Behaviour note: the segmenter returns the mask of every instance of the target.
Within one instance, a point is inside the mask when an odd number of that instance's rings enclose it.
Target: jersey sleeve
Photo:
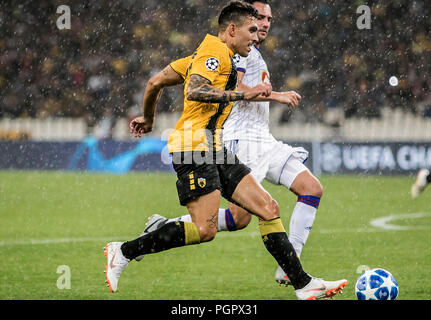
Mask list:
[[[177,73],[184,79],[185,79],[185,77],[186,71],[190,64],[192,57],[193,56],[187,56],[189,57],[182,58],[174,61],[170,63],[171,68]]]
[[[224,53],[217,50],[208,50],[208,48],[200,48],[202,49],[197,51],[195,56],[193,59],[190,71],[190,75],[197,74],[209,80],[212,84],[217,77],[224,72],[223,68],[225,68],[226,64],[226,57],[222,54]]]

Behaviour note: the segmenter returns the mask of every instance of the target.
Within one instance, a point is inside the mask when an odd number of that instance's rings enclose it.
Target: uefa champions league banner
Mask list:
[[[313,142],[311,151],[312,155],[312,163],[311,168],[315,174],[381,174],[385,175],[398,174],[410,174],[415,173],[422,168],[431,168],[431,143],[401,142],[372,142],[368,143],[352,142]]]
[[[169,163],[169,156],[167,153],[166,142],[156,138],[148,138],[142,139],[137,142],[131,142],[108,140],[98,140],[92,137],[88,137],[80,142],[58,142],[12,141],[4,141],[0,142],[0,169],[37,170],[77,170],[95,172],[100,172],[118,174],[123,174],[132,170],[137,171],[168,171],[172,169]]]
[[[166,141],[156,138],[146,138],[135,141],[98,140],[92,137],[88,137],[82,141],[72,142],[0,141],[0,169],[35,170],[71,170],[124,174],[130,171],[172,171],[171,159],[167,150]],[[305,164],[315,175],[326,174],[381,174],[385,175],[398,174],[411,174],[422,168],[431,168],[431,143],[402,142],[398,143],[374,142],[370,143],[354,142],[317,142],[307,143],[286,141],[294,147],[302,146],[309,151],[309,158]]]

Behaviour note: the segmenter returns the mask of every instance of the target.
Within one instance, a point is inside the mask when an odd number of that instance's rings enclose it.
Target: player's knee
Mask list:
[[[309,195],[321,198],[323,195],[323,187],[320,182],[319,180],[315,179],[311,180],[310,181],[310,182],[305,185],[302,191],[299,195]]]
[[[271,201],[272,213],[276,219],[277,218],[280,217],[280,209],[278,204],[277,201],[271,198]]]
[[[229,210],[232,215],[234,222],[236,230],[240,230],[244,228],[250,223],[251,219],[251,215],[245,210],[237,206],[229,206]]]
[[[268,193],[266,196],[264,208],[264,213],[262,217],[260,217],[264,220],[269,220],[274,219],[280,217],[280,211],[279,206],[276,200],[274,200]]]
[[[323,195],[323,187],[320,182],[321,181],[316,180],[311,184],[310,189],[308,196],[309,195],[315,196],[321,198]]]
[[[207,242],[212,241],[215,237],[217,233],[217,226],[198,226],[198,229],[200,238],[200,242]]]
[[[246,227],[251,222],[251,218],[252,218],[251,214],[247,213],[242,215],[236,220],[234,220],[235,222],[235,226],[237,230],[240,230]]]
[[[243,229],[248,226],[251,220],[251,214],[250,214],[247,212],[244,213],[234,218],[236,231],[237,230],[239,230]]]

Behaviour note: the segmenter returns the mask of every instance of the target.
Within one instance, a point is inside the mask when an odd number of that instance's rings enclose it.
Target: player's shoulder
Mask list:
[[[232,53],[225,43],[224,43],[217,37],[211,35],[207,35],[198,48],[195,53],[194,61],[199,61],[203,63],[207,69],[211,71],[216,71],[218,68],[222,72],[226,72],[231,69],[232,63],[231,57]],[[194,67],[197,67],[201,64],[193,64]]]
[[[220,57],[229,58],[229,52],[230,52],[226,44],[222,42],[219,38],[208,34],[204,39],[199,47],[198,46],[197,53],[200,54],[209,54],[216,55]]]
[[[214,36],[210,34],[206,34],[206,36],[205,37],[201,43],[201,47],[207,47],[209,46],[216,47],[220,48],[225,47],[227,48],[224,42],[220,41],[222,40],[216,36]]]
[[[248,57],[249,61],[251,60],[255,61],[259,60],[263,60],[263,58],[260,52],[260,49],[255,46],[252,46]]]

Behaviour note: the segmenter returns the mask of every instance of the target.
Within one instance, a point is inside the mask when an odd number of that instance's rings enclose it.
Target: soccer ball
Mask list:
[[[368,270],[361,274],[358,279],[355,286],[355,290],[356,296],[358,300],[394,300],[397,298],[399,291],[397,282],[391,273],[384,269],[380,268],[376,268],[374,269]]]

